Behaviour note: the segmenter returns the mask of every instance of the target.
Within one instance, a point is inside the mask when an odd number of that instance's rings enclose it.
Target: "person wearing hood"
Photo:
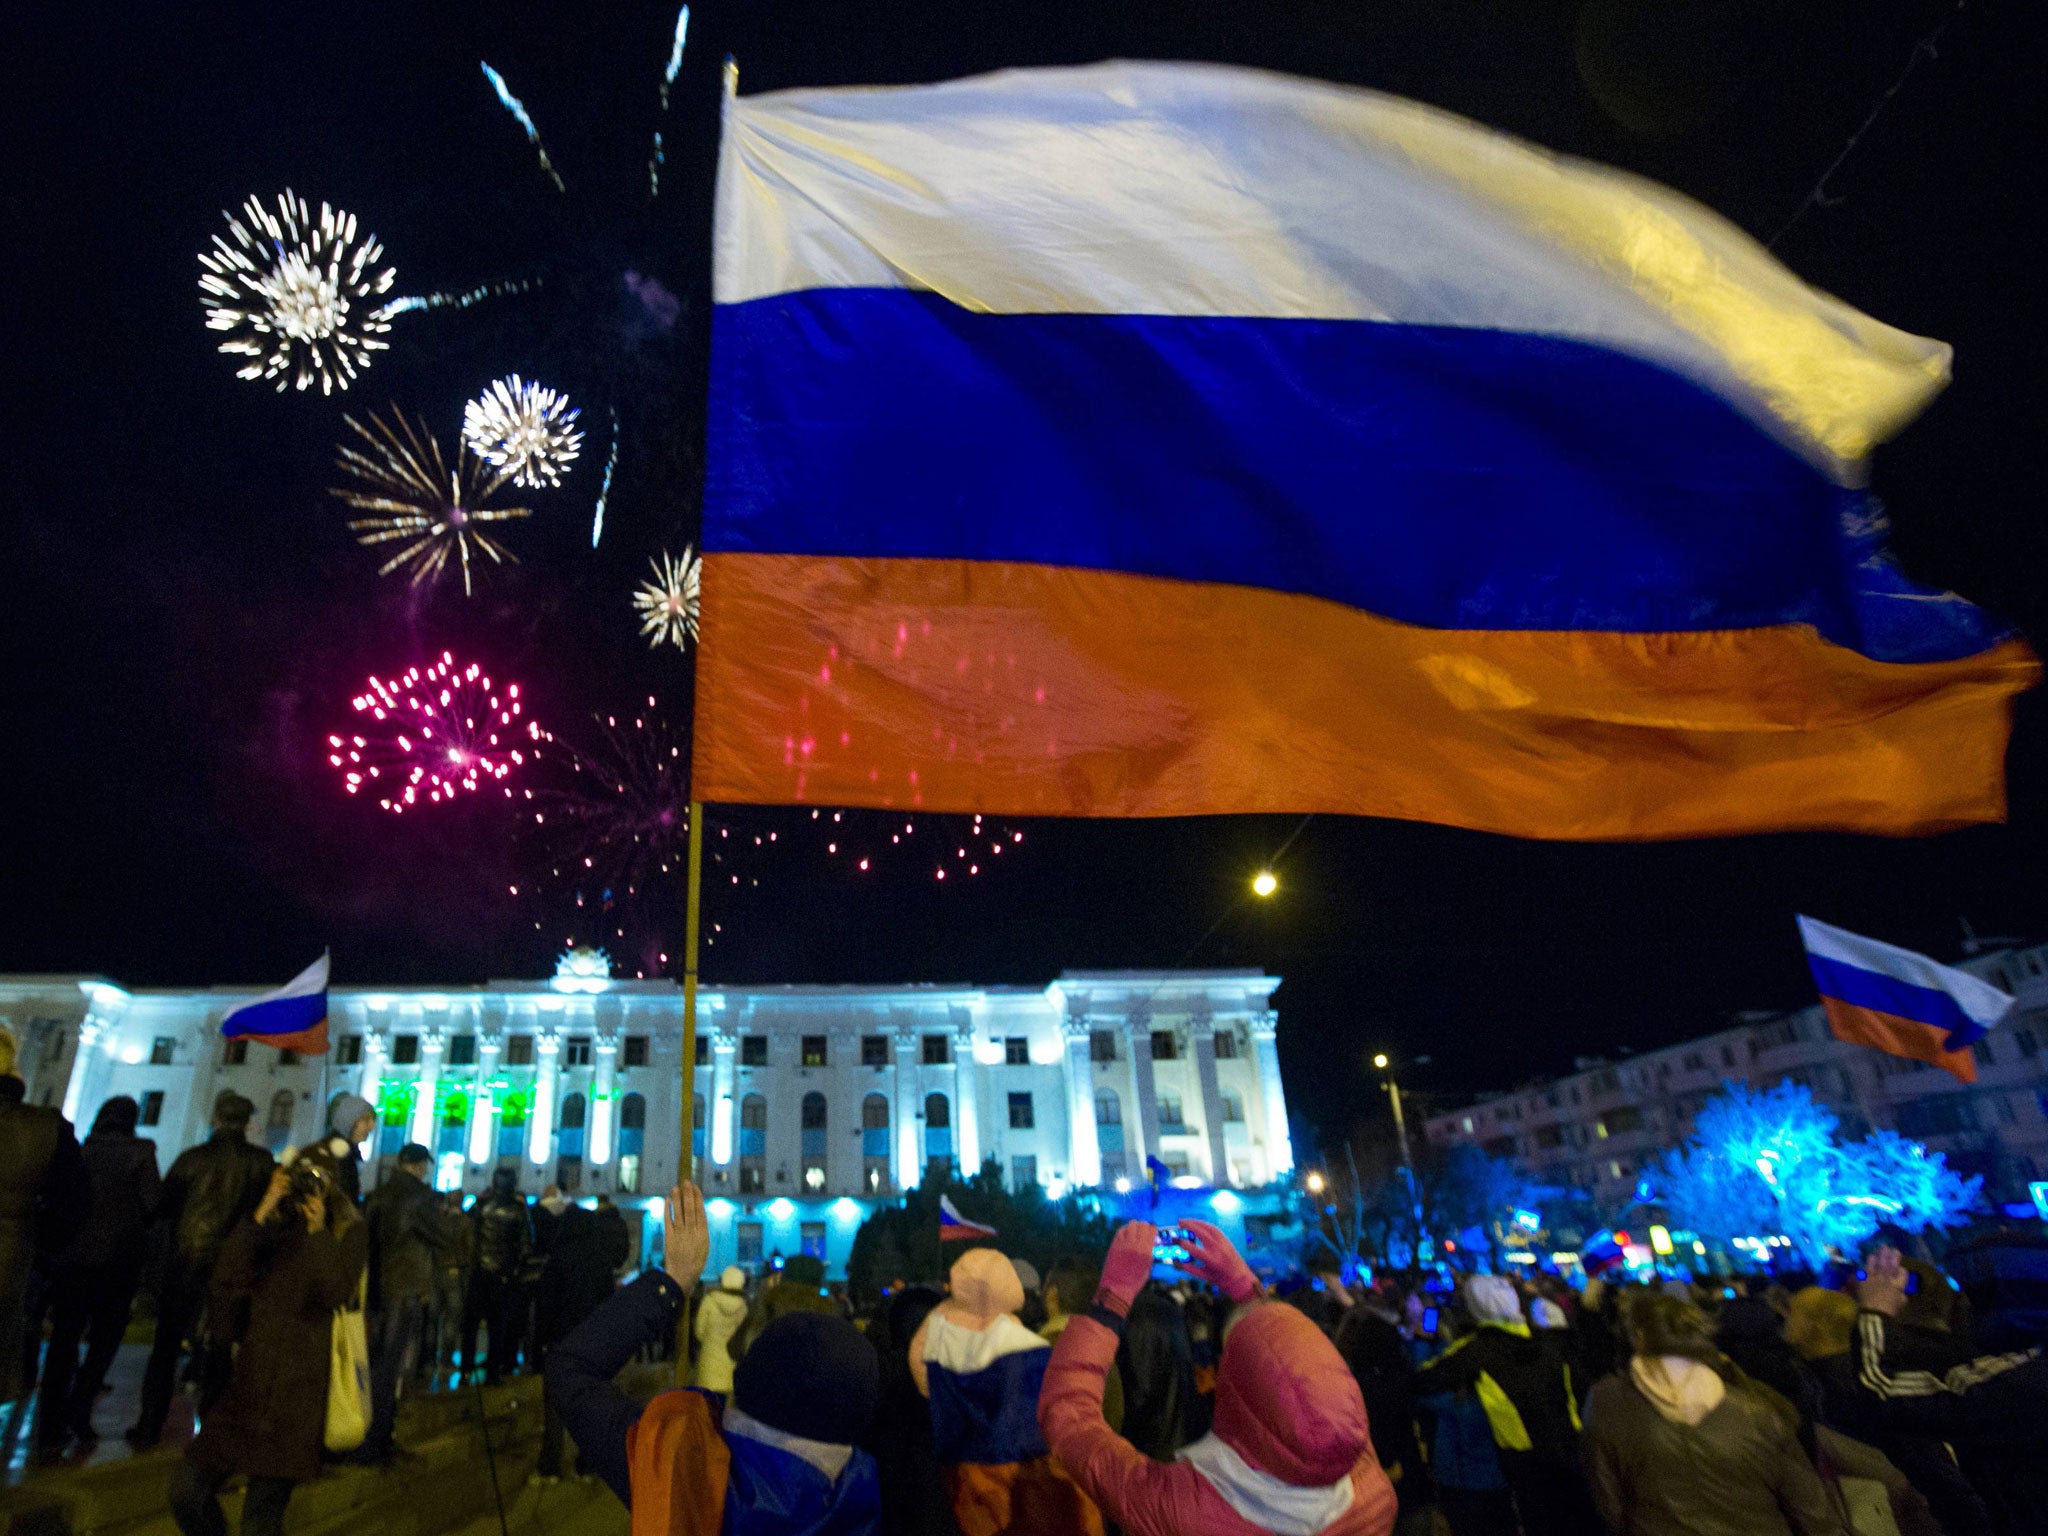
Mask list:
[[[1579,1464],[1579,1410],[1560,1334],[1533,1334],[1522,1316],[1520,1295],[1508,1279],[1488,1274],[1467,1277],[1460,1294],[1475,1328],[1418,1371],[1417,1394],[1426,1395],[1471,1388],[1484,1406],[1525,1536],[1577,1536],[1589,1527],[1592,1517]]]
[[[1634,1355],[1626,1371],[1604,1378],[1589,1395],[1584,1443],[1586,1469],[1599,1515],[1614,1536],[1846,1536],[1820,1477],[1798,1442],[1796,1413],[1776,1394],[1747,1379],[1714,1345],[1713,1325],[1700,1309],[1674,1296],[1647,1292],[1628,1307],[1626,1324]]]
[[[665,1214],[664,1266],[616,1292],[549,1354],[544,1386],[577,1444],[580,1466],[597,1475],[628,1505],[631,1536],[870,1536],[879,1532],[879,1490],[874,1460],[854,1443],[866,1430],[877,1405],[879,1369],[874,1349],[852,1324],[835,1316],[800,1311],[770,1322],[734,1371],[732,1396],[722,1405],[696,1388],[665,1391],[644,1406],[627,1397],[613,1379],[641,1350],[673,1337],[689,1293],[698,1285],[710,1247],[701,1189],[686,1183],[671,1191]]]
[[[1129,1222],[1116,1234],[1105,1262],[1100,1290],[1086,1315],[1071,1320],[1053,1351],[1039,1405],[1039,1421],[1055,1458],[1110,1518],[1133,1536],[1319,1536],[1386,1536],[1396,1518],[1395,1492],[1378,1462],[1358,1385],[1335,1348],[1316,1325],[1296,1308],[1261,1301],[1258,1282],[1220,1229],[1189,1220],[1187,1272],[1220,1290],[1239,1309],[1225,1328],[1212,1431],[1165,1463],[1155,1462],[1110,1429],[1101,1416],[1103,1380],[1132,1302],[1150,1275],[1157,1231],[1147,1222]]]
[[[336,1095],[329,1103],[328,1133],[321,1143],[335,1163],[339,1185],[351,1200],[361,1205],[361,1145],[375,1133],[377,1124],[374,1107],[360,1095],[345,1092]]]
[[[973,1248],[956,1260],[950,1272],[948,1298],[928,1314],[909,1344],[907,1359],[912,1379],[930,1406],[933,1450],[963,1536],[1036,1533],[1054,1536],[1102,1532],[1100,1513],[1050,1457],[1037,1415],[1050,1346],[1015,1316],[1025,1296],[1012,1261],[992,1248]]]
[[[135,1135],[140,1110],[135,1098],[123,1095],[105,1101],[81,1150],[88,1177],[89,1198],[84,1223],[54,1264],[51,1337],[44,1364],[38,1420],[39,1442],[48,1448],[70,1436],[89,1446],[100,1438],[91,1423],[93,1407],[127,1326],[146,1254],[146,1238],[162,1193],[154,1143]],[[79,1346],[87,1343],[83,1369],[79,1367]]]
[[[698,1304],[693,1331],[699,1350],[695,1373],[698,1388],[722,1398],[732,1392],[734,1362],[729,1346],[747,1319],[746,1274],[739,1266],[728,1266],[722,1271],[718,1287],[705,1295]]]

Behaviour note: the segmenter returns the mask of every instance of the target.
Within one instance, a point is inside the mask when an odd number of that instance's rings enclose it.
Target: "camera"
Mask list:
[[[1157,1230],[1153,1252],[1154,1263],[1174,1266],[1187,1262],[1192,1256],[1189,1235],[1183,1227],[1166,1227]]]
[[[288,1207],[297,1211],[308,1197],[319,1198],[324,1205],[328,1197],[338,1186],[332,1162],[312,1149],[304,1149],[283,1167],[288,1179],[288,1194],[277,1209],[281,1212]]]

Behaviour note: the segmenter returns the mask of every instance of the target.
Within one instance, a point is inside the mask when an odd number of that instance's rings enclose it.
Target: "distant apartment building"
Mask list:
[[[2048,1174],[2048,944],[1982,953],[1957,964],[2017,997],[2015,1010],[1974,1049],[1979,1078],[1965,1085],[1943,1070],[1834,1039],[1820,1005],[1785,1013],[1743,1014],[1728,1030],[1616,1061],[1587,1062],[1573,1074],[1428,1117],[1425,1136],[1432,1146],[1472,1145],[1515,1161],[1540,1183],[1583,1191],[1605,1209],[1627,1205],[1645,1168],[1691,1133],[1698,1109],[1728,1080],[1763,1089],[1785,1080],[1804,1085],[1841,1118],[1845,1134],[1858,1137],[1873,1128],[1893,1129],[1944,1153],[1956,1170],[1983,1176],[1989,1197],[2010,1203],[2027,1199],[2027,1184]]]

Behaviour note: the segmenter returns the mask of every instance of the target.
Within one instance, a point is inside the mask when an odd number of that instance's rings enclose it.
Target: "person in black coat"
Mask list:
[[[432,1166],[432,1153],[424,1144],[408,1143],[398,1152],[393,1173],[368,1197],[364,1210],[370,1245],[368,1343],[371,1365],[372,1416],[366,1439],[350,1459],[362,1464],[382,1464],[391,1458],[398,1400],[423,1337],[427,1310],[433,1295],[439,1258],[457,1245],[460,1218],[448,1215],[426,1180]]]
[[[469,1216],[474,1234],[474,1264],[468,1285],[463,1323],[463,1361],[465,1372],[475,1369],[478,1325],[488,1326],[490,1339],[485,1381],[494,1385],[516,1368],[523,1327],[525,1289],[523,1273],[535,1246],[531,1207],[518,1189],[516,1169],[502,1167],[494,1171],[491,1188],[474,1203]]]
[[[30,1274],[39,1257],[62,1250],[86,1215],[89,1179],[71,1125],[57,1110],[25,1104],[19,1089],[21,1079],[10,1074],[0,1078],[0,1405],[26,1394],[33,1379],[27,1325]]]
[[[1172,1461],[1175,1451],[1201,1437],[1193,1422],[1198,1412],[1191,1341],[1183,1312],[1161,1286],[1147,1285],[1132,1302],[1115,1360],[1126,1393],[1122,1436],[1155,1461]]]
[[[871,1324],[868,1336],[879,1356],[879,1407],[858,1444],[876,1459],[880,1484],[881,1528],[893,1536],[958,1536],[958,1526],[934,1454],[930,1408],[911,1373],[906,1350],[929,1314],[945,1297],[938,1288],[911,1284],[889,1299]]]
[[[617,1273],[628,1257],[629,1241],[623,1218],[616,1207],[608,1204],[591,1211],[569,1203],[553,1216],[547,1257],[535,1288],[535,1342],[543,1371],[550,1351],[613,1293]],[[546,1480],[561,1476],[564,1424],[551,1395],[545,1403],[542,1443],[534,1474]]]
[[[336,1178],[334,1161],[316,1144],[273,1175],[256,1211],[230,1234],[216,1267],[208,1303],[217,1316],[239,1319],[232,1370],[226,1389],[173,1476],[171,1509],[182,1536],[228,1536],[217,1495],[222,1484],[238,1474],[248,1479],[241,1536],[282,1536],[285,1511],[295,1484],[318,1475],[324,1440],[334,1311],[355,1299],[367,1262],[367,1228]]]
[[[133,1097],[117,1096],[104,1103],[81,1150],[89,1181],[90,1203],[84,1225],[57,1259],[52,1290],[52,1332],[43,1370],[38,1421],[38,1445],[47,1451],[57,1451],[70,1436],[89,1446],[99,1438],[90,1421],[93,1407],[127,1326],[146,1254],[148,1232],[159,1202],[161,1186],[154,1143],[135,1134],[140,1108]],[[79,1345],[89,1339],[82,1371],[79,1367]]]
[[[212,1271],[228,1235],[258,1206],[275,1162],[268,1152],[247,1142],[244,1134],[255,1105],[229,1089],[215,1099],[210,1140],[181,1152],[164,1178],[160,1214],[172,1227],[171,1251],[159,1283],[155,1334],[143,1381],[138,1419],[125,1436],[139,1450],[155,1445],[160,1438],[174,1390],[177,1366],[188,1336],[198,1332],[200,1409],[203,1414],[226,1384],[228,1362],[226,1346],[199,1329]]]

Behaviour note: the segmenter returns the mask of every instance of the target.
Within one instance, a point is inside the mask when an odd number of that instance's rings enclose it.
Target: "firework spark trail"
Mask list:
[[[461,571],[465,597],[472,595],[471,545],[495,563],[516,563],[516,556],[475,525],[530,516],[526,507],[490,507],[485,504],[506,482],[506,473],[490,471],[459,443],[455,470],[449,470],[437,440],[422,422],[414,423],[394,406],[392,426],[370,412],[370,427],[345,414],[346,424],[369,446],[369,454],[343,443],[337,447],[337,468],[361,483],[362,489],[331,487],[329,493],[355,509],[376,515],[350,520],[348,527],[365,547],[392,541],[406,541],[377,571],[381,577],[409,564],[411,581],[416,587],[441,575],[453,552]]]
[[[518,684],[508,684],[501,694],[476,662],[463,665],[445,650],[436,662],[387,679],[371,676],[365,690],[351,699],[356,728],[327,738],[328,761],[341,775],[347,794],[378,793],[380,807],[395,814],[425,805],[451,802],[459,795],[493,787],[513,799],[509,779],[530,761],[545,734],[524,712]]]
[[[632,601],[641,618],[641,633],[648,637],[651,649],[668,642],[683,650],[698,635],[701,571],[701,561],[692,547],[687,546],[680,560],[664,552],[650,562],[655,579],[636,588]]]
[[[208,330],[230,333],[218,350],[247,360],[236,373],[242,379],[275,379],[280,392],[290,384],[303,391],[317,379],[324,393],[347,388],[376,352],[387,348],[388,316],[369,301],[389,291],[396,277],[392,268],[375,269],[383,250],[374,235],[357,240],[356,217],[323,202],[316,222],[306,201],[287,188],[273,212],[251,195],[239,216],[225,214],[230,238],[214,235],[212,251],[198,255],[203,272],[198,284]]]
[[[610,446],[595,507],[592,531],[592,549],[598,548],[602,535],[606,508],[619,455],[620,429],[617,409],[610,408],[611,427]]]
[[[686,3],[679,10],[669,58],[666,65],[660,90],[656,126],[649,165],[650,199],[658,197],[660,186],[660,170],[664,162],[663,135],[662,125],[668,112],[670,91],[682,65],[690,13]]]
[[[509,280],[476,286],[465,290],[452,290],[423,295],[407,296],[391,300],[376,312],[379,319],[387,319],[405,313],[444,308],[465,309],[485,299],[531,291],[541,285],[541,279],[535,278]]]
[[[543,145],[536,125],[521,101],[512,93],[503,76],[487,62],[480,61],[482,70],[501,103],[522,127],[536,153],[541,167],[560,192],[566,192],[566,185],[550,160]]]
[[[516,374],[494,382],[483,394],[465,406],[463,440],[469,450],[524,488],[556,487],[580,453],[583,434],[574,428],[579,414],[558,391],[524,381]]]

